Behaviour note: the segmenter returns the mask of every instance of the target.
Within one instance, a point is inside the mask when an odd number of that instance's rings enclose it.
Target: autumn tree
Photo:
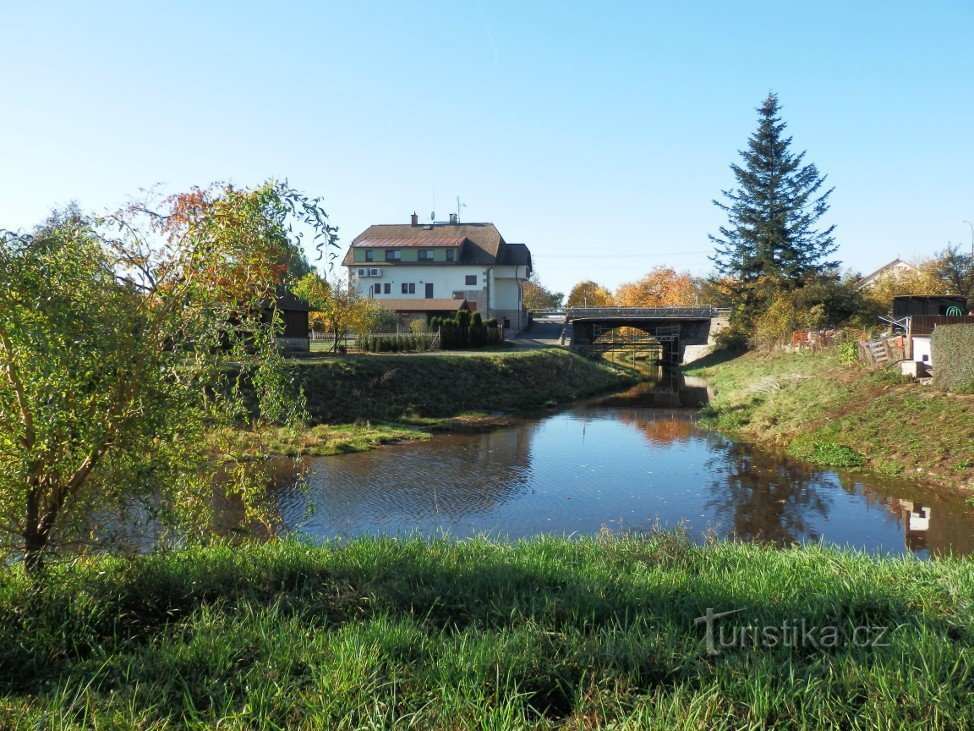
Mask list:
[[[974,252],[967,254],[963,252],[959,246],[949,244],[945,249],[937,254],[931,263],[931,270],[934,276],[944,284],[945,294],[957,294],[967,297],[969,305],[974,305]]]
[[[876,314],[886,314],[891,311],[893,298],[897,296],[912,295],[939,295],[951,293],[951,287],[938,276],[937,263],[931,260],[916,263],[912,268],[885,272],[863,287],[864,298]]]
[[[775,292],[803,286],[809,279],[834,269],[838,265],[828,258],[838,249],[833,237],[834,226],[819,227],[819,220],[828,212],[831,189],[824,189],[825,179],[814,164],[804,162],[805,152],[794,154],[790,149],[792,139],[784,135],[786,124],[780,119],[778,97],[771,92],[758,110],[758,127],[748,140],[747,148],[741,152],[742,164],[731,164],[737,187],[723,191],[723,201],[713,201],[728,217],[727,225],[719,228],[719,236],[709,236],[717,247],[712,259],[719,275],[733,286],[736,305],[734,318],[746,323],[755,316]]]
[[[592,281],[584,281],[576,284],[572,289],[565,304],[566,308],[579,307],[610,307],[614,305],[614,299],[612,293],[607,289]]]
[[[690,272],[678,272],[671,267],[657,266],[638,281],[624,283],[618,287],[615,296],[615,304],[620,307],[656,307],[689,306],[696,304],[697,292],[696,284]]]
[[[301,416],[301,404],[292,391],[274,338],[281,324],[274,311],[275,294],[300,256],[299,228],[325,252],[334,242],[334,232],[318,202],[273,181],[253,190],[218,185],[169,198],[159,207],[136,204],[102,220],[89,219],[73,209],[55,216],[31,233],[0,232],[0,520],[5,554],[22,556],[27,573],[36,574],[48,554],[62,545],[102,540],[106,530],[99,517],[120,512],[144,512],[173,521],[199,537],[207,534],[215,469],[206,452],[206,436],[213,426],[245,418],[284,421]],[[228,471],[226,488],[255,516],[262,489],[242,471]],[[257,397],[258,413],[254,413],[242,398],[245,383]]]
[[[380,317],[380,306],[375,300],[362,297],[354,287],[349,286],[346,280],[337,278],[329,282],[316,273],[309,273],[297,281],[293,289],[294,293],[306,301],[312,309],[312,320],[320,323],[323,330],[333,335],[332,351],[337,352],[342,341],[351,332],[362,332],[370,329],[372,323]]]
[[[555,292],[542,285],[534,273],[531,278],[522,283],[522,301],[525,308],[529,310],[547,310],[560,308],[564,299],[564,294],[560,292]]]

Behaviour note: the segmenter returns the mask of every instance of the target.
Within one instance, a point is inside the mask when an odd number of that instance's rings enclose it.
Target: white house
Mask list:
[[[916,266],[899,258],[894,259],[867,275],[858,280],[855,285],[858,289],[865,289],[873,286],[878,279],[886,277],[897,277],[905,274],[917,272],[918,270]]]
[[[409,300],[408,313],[442,313],[451,306],[456,311],[458,301],[466,301],[470,310],[480,312],[484,319],[495,318],[508,329],[520,330],[527,324],[521,285],[531,274],[531,255],[525,243],[507,243],[492,223],[460,223],[453,214],[447,223],[420,224],[414,212],[410,224],[384,224],[371,226],[354,239],[343,261],[349,272],[349,283],[364,296],[387,302],[399,314],[405,314],[403,300]]]

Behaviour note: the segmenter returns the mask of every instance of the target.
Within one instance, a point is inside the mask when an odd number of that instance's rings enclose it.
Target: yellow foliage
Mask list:
[[[664,307],[694,305],[697,291],[692,277],[689,272],[678,272],[671,267],[657,266],[639,280],[622,284],[617,290],[615,298],[616,304],[621,307]]]
[[[592,281],[583,281],[575,285],[572,289],[570,293],[565,306],[569,308],[574,307],[612,307],[615,303],[612,293],[607,289]]]

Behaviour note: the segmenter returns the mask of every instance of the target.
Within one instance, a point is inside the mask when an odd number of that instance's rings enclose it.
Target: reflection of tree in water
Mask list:
[[[810,519],[819,517],[827,520],[832,500],[823,495],[822,484],[813,469],[781,457],[753,450],[740,443],[732,442],[725,445],[723,453],[708,462],[708,467],[718,475],[711,484],[712,498],[706,505],[713,509],[725,527],[731,528],[736,536],[742,539],[786,545],[802,540],[814,540],[819,537],[809,525]]]
[[[631,409],[620,409],[615,411],[615,415],[618,420],[634,428],[640,432],[648,439],[650,443],[659,446],[666,446],[676,442],[687,442],[694,434],[694,426],[684,413],[661,410]]]

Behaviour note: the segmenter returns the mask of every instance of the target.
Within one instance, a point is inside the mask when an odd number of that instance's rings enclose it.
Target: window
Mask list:
[[[391,250],[386,250],[385,255],[386,253],[385,260],[388,262],[397,262],[401,261],[401,251],[397,249],[389,249]]]
[[[381,284],[376,283],[371,286],[370,291],[372,295],[381,295]]]
[[[391,284],[389,283],[385,283],[384,286],[384,294],[390,294],[391,292]]]
[[[415,294],[416,290],[415,287],[415,283],[402,283],[401,288],[401,294]]]
[[[466,275],[465,280],[465,284],[469,286],[469,285],[476,286],[477,284],[477,275]]]
[[[433,251],[429,249],[420,249],[418,253],[418,261],[434,261]]]
[[[365,260],[366,262],[370,262],[374,261],[374,251],[370,249],[366,249],[365,252]]]
[[[448,249],[446,252],[446,262],[454,262],[456,259],[456,251],[452,249]]]

